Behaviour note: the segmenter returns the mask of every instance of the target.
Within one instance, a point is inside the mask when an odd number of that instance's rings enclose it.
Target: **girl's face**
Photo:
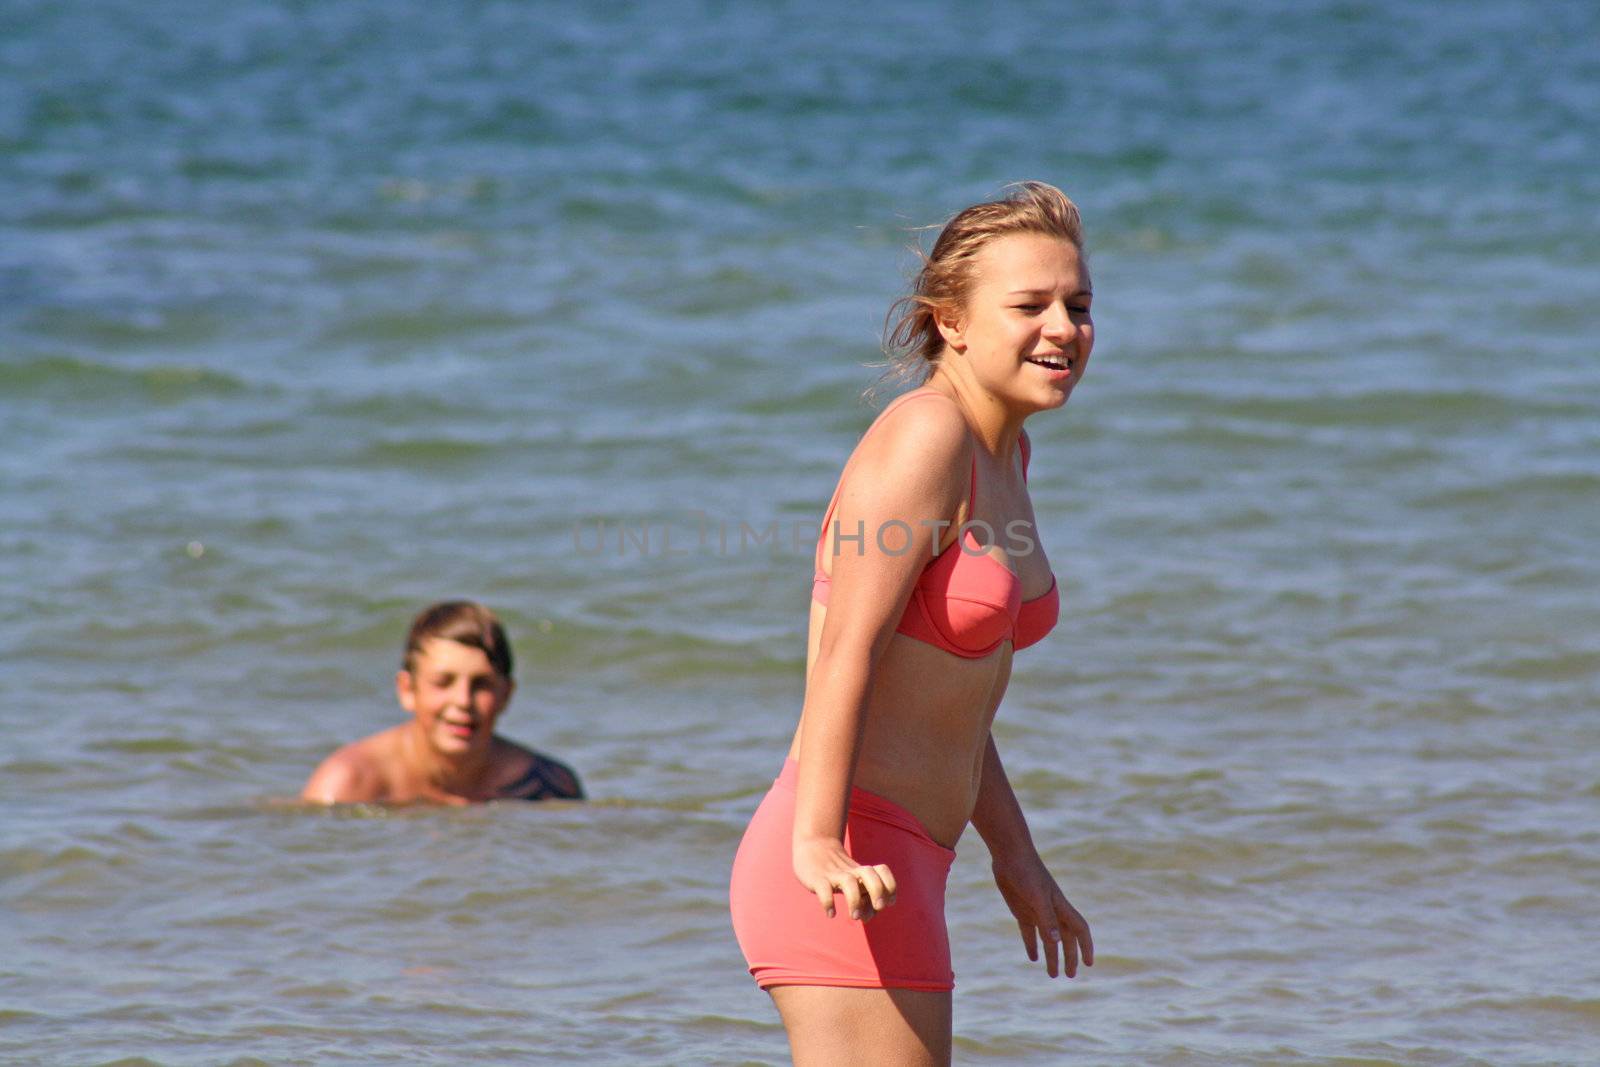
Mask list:
[[[1091,315],[1092,286],[1078,250],[1071,242],[1041,233],[1016,233],[993,239],[981,248],[974,260],[975,279],[965,307],[952,322],[940,317],[939,327],[950,350],[966,362],[978,385],[1008,406],[1029,413],[1063,406],[1085,370],[1095,340]]]

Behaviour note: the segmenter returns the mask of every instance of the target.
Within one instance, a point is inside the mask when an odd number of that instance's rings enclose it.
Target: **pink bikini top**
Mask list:
[[[928,563],[919,577],[896,631],[964,658],[981,658],[994,652],[1008,639],[1017,650],[1038,642],[1054,628],[1059,614],[1059,594],[1054,575],[1047,593],[1024,602],[1018,576],[979,545],[968,528],[963,535],[971,551],[953,542]],[[825,606],[828,602],[831,579],[821,568],[821,556],[844,479],[844,473],[827,509],[817,549],[812,598]],[[1019,440],[1025,480],[1031,449],[1025,432]],[[974,456],[969,516],[975,513],[977,493],[977,464]],[[873,428],[900,402],[933,393],[913,393],[899,399],[885,411]]]

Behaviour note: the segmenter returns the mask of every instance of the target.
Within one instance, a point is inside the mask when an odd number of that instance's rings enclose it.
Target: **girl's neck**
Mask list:
[[[972,434],[989,455],[1005,463],[1009,462],[1017,446],[1026,416],[1009,411],[998,399],[989,394],[973,380],[963,365],[943,361],[926,384],[950,397],[961,407]]]

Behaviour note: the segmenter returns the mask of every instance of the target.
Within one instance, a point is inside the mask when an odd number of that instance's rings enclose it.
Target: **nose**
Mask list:
[[[1065,344],[1074,339],[1077,332],[1077,327],[1064,304],[1053,304],[1050,314],[1046,318],[1042,331],[1045,338],[1056,344]]]

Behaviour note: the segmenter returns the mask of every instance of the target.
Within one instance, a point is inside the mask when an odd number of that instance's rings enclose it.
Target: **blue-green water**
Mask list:
[[[877,330],[910,265],[909,232],[1022,177],[1051,179],[1078,199],[1088,223],[1100,338],[1093,371],[1065,413],[1035,420],[1034,502],[1066,596],[1061,628],[1020,659],[996,732],[1045,853],[1094,925],[1101,962],[1069,986],[1026,966],[975,835],[962,841],[950,903],[959,1062],[1005,1064],[1576,1064],[1600,1059],[1600,968],[1585,937],[1600,881],[1600,361],[1599,11],[1588,3],[1090,5],[620,5],[9,2],[0,9],[0,996],[0,1057],[38,1063],[783,1062],[786,1046],[769,1003],[748,981],[725,918],[725,876],[743,823],[774,773],[799,706],[809,559],[787,531],[817,517],[868,408]],[[576,764],[596,801],[585,806],[323,814],[284,804],[330,747],[395,720],[389,684],[405,622],[429,599],[482,596],[510,622],[522,684],[505,729]],[[783,539],[739,550],[739,523]]]

